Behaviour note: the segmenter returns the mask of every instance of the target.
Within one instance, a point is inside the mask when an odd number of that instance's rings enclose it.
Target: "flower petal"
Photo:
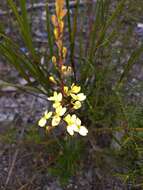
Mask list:
[[[61,102],[62,100],[62,93],[59,93],[57,96],[57,101]]]
[[[79,109],[81,106],[81,102],[79,101],[74,102],[76,103],[72,103],[74,104],[73,108],[75,109]]]
[[[76,118],[76,124],[77,126],[81,126],[81,120],[78,118]]]
[[[58,93],[55,91],[54,90],[54,95],[48,98],[48,100],[57,102],[61,102],[62,100],[62,93]]]
[[[46,121],[47,122],[45,117],[43,117],[39,120],[38,124],[40,127],[44,127],[46,125]]]
[[[53,108],[55,108],[55,109],[61,106],[61,103],[60,102],[56,102],[53,104]]]
[[[60,113],[60,116],[63,116],[65,113],[67,109],[66,107],[63,107]]]
[[[80,92],[81,88],[80,86],[77,86],[73,83],[71,87],[71,93],[76,93]]]
[[[65,120],[68,124],[71,120],[71,115],[69,113],[65,118],[64,116],[64,122]]]
[[[52,112],[47,112],[46,110],[44,117],[45,115],[45,119],[47,119],[47,120],[52,116]]]
[[[59,125],[59,124],[61,120],[62,119],[58,116],[54,116],[52,120],[52,126],[56,126]]]
[[[67,131],[72,137],[74,135],[74,131],[72,127],[73,126],[67,126]]]
[[[65,108],[67,107],[65,107],[60,106],[56,108],[56,115],[61,116],[63,116],[65,113],[67,109]]]
[[[82,101],[84,101],[86,99],[86,95],[85,97],[84,93],[80,93],[78,94],[77,95],[77,100]]]
[[[74,124],[73,129],[75,132],[79,132],[79,128],[76,124],[75,126]]]
[[[78,100],[78,96],[72,93],[70,95],[74,100]]]
[[[54,101],[54,97],[52,96],[47,99],[50,101]]]
[[[85,126],[81,126],[79,130],[79,134],[83,136],[86,136],[88,132],[87,128]]]
[[[74,113],[71,118],[74,123],[76,122],[77,117]]]

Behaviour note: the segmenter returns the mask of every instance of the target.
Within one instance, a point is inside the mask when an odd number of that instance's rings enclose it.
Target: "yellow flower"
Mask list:
[[[77,94],[79,91],[80,93],[81,87],[76,85],[73,83],[70,90],[69,89],[67,86],[64,86],[64,91],[68,96],[72,94]]]
[[[60,105],[61,107],[61,103],[60,102],[57,102],[53,103],[53,108],[55,108],[55,109],[59,107]]]
[[[72,117],[69,113],[64,119],[64,121],[66,121],[68,125],[67,126],[67,132],[72,136],[74,135],[74,131],[75,132],[78,130],[76,124],[76,120],[77,118],[75,114],[72,115]]]
[[[81,102],[79,101],[75,101],[73,104],[73,108],[75,109],[79,109],[81,106]]]
[[[68,124],[69,125],[75,124],[74,123],[76,116],[74,113],[72,116],[69,114],[65,117],[64,118],[64,122],[65,120]]]
[[[75,114],[71,116],[69,113],[64,119],[64,121],[66,121],[68,125],[67,126],[67,131],[72,137],[74,134],[74,132],[76,127],[75,123],[76,115]]]
[[[81,88],[81,87],[76,85],[73,83],[71,87],[70,93],[76,94],[80,92]]]
[[[67,66],[63,65],[62,67],[62,71],[63,75],[68,76],[72,74],[72,68],[69,66]]]
[[[44,117],[48,120],[52,115],[52,112],[45,111]]]
[[[72,93],[70,94],[73,99],[77,101],[84,101],[86,98],[87,97],[83,94],[85,93],[73,94]]]
[[[52,120],[52,125],[53,127],[59,125],[60,121],[61,121],[61,117],[57,115],[55,115]]]
[[[48,119],[52,116],[52,112],[49,112],[45,111],[45,113],[43,117],[39,120],[38,124],[40,127],[44,127],[46,124]]]
[[[75,124],[76,122],[76,127],[74,128],[75,132],[77,132],[82,136],[86,136],[88,132],[87,128],[85,126],[81,126],[81,120],[78,118],[76,118]]]
[[[67,131],[72,137],[74,134],[74,132],[76,132],[83,136],[86,136],[88,132],[88,131],[85,126],[81,126],[81,120],[74,114],[71,116],[69,113],[64,119],[67,123],[68,124],[67,127]]]
[[[62,100],[62,93],[58,93],[55,91],[53,96],[48,98],[48,100],[57,102],[61,102]]]
[[[86,127],[85,126],[81,126],[81,120],[78,118],[77,117],[75,123],[76,121],[76,125],[75,132],[78,132],[80,135],[85,136],[87,135],[88,131]]]
[[[52,126],[56,126],[59,125],[59,124],[61,120],[61,116],[63,116],[65,114],[66,110],[66,108],[61,106],[62,105],[59,106],[55,108],[56,110],[55,109],[55,114],[52,120]]]
[[[64,115],[66,111],[66,107],[65,107],[60,106],[56,108],[56,112],[55,110],[57,116],[63,116]]]

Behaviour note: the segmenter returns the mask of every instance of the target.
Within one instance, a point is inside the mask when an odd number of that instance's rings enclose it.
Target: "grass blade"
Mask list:
[[[48,41],[50,52],[50,59],[53,55],[53,32],[52,34],[51,29],[50,25],[51,27],[50,22],[51,24],[50,19],[50,14],[48,4],[46,7],[46,19],[47,29],[48,37]]]
[[[130,71],[133,65],[134,64],[135,64],[137,60],[138,60],[141,55],[143,51],[143,44],[142,46],[137,49],[137,50],[132,53],[129,59],[127,64],[126,64],[123,72],[122,75],[121,75],[119,80],[118,81],[116,86],[119,87],[123,81],[124,79],[125,78],[126,78]]]
[[[35,49],[34,49],[32,41],[32,37],[28,21],[28,19],[26,7],[26,0],[21,0],[20,3],[21,11],[21,15],[20,15],[16,6],[14,2],[12,1],[14,0],[7,0],[8,4],[12,10],[14,14],[19,25],[19,28],[24,41],[27,47],[31,53],[32,56],[35,57]]]

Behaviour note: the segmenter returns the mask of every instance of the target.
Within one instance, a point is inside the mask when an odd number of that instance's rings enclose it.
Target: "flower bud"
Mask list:
[[[64,46],[62,50],[63,56],[64,60],[67,54],[67,48],[65,47]]]
[[[50,82],[55,83],[53,84],[57,84],[57,83],[53,76],[50,76],[49,78]]]
[[[68,76],[70,76],[72,73],[72,68],[69,66],[67,66],[63,65],[62,67],[62,71],[63,75]]]
[[[57,60],[56,62],[56,57],[54,55],[52,58],[52,62],[55,66],[56,64]]]

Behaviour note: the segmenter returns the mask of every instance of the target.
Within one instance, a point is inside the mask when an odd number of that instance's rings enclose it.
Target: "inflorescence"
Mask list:
[[[53,85],[56,85],[58,90],[54,90],[53,95],[47,99],[52,102],[52,110],[48,111],[47,109],[41,119],[39,120],[38,125],[41,127],[45,127],[48,131],[51,129],[56,127],[60,125],[65,125],[68,133],[73,137],[74,133],[78,133],[83,136],[86,136],[88,132],[87,128],[81,124],[81,120],[79,119],[75,113],[75,111],[81,108],[84,100],[86,99],[86,96],[81,91],[81,87],[73,83],[71,86],[66,84],[68,77],[72,75],[72,67],[68,66],[65,65],[65,61],[67,53],[67,49],[63,44],[63,38],[64,22],[63,18],[64,18],[67,12],[67,11],[64,7],[65,1],[63,0],[56,0],[55,5],[56,10],[56,14],[51,16],[51,20],[54,27],[54,32],[55,42],[57,46],[58,50],[58,56],[53,56],[52,58],[52,62],[56,68],[59,73],[59,80],[55,79],[55,78],[52,74],[49,78]]]

